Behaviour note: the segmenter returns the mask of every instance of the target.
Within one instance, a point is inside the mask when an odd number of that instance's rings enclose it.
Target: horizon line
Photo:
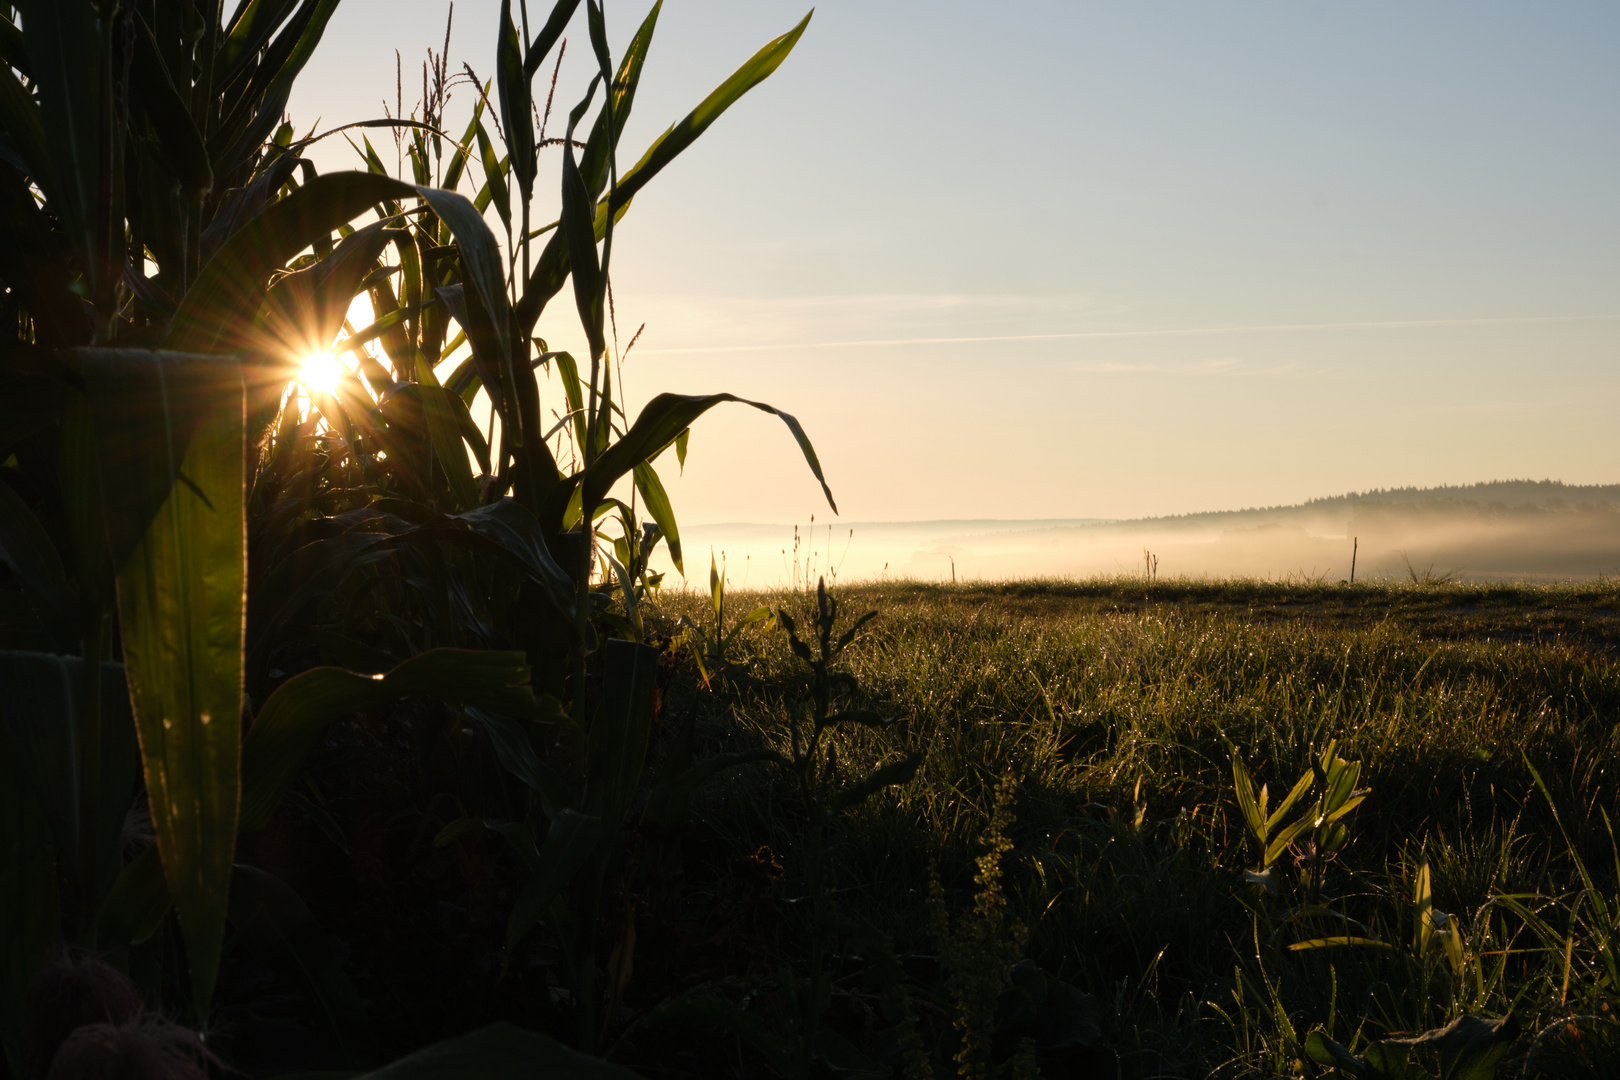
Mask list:
[[[660,355],[891,346],[1145,337],[1158,336],[1188,336],[1212,334],[1277,332],[1334,329],[1380,329],[1596,321],[1620,319],[1620,314],[1594,314],[1589,315],[1535,316],[1458,319],[1405,320],[1295,324],[1273,324],[1107,331],[1082,331],[1054,333],[885,339],[858,339],[818,342],[801,342],[666,348],[645,348],[642,353]]]

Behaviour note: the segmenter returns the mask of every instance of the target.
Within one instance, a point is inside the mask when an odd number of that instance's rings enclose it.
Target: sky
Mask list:
[[[623,371],[633,405],[660,391],[730,391],[796,414],[814,441],[844,520],[1119,518],[1285,504],[1352,490],[1523,477],[1589,483],[1620,480],[1620,64],[1620,6],[1605,3],[1005,2],[834,0],[820,5],[793,55],[638,196],[615,236],[613,275],[620,343],[646,323]],[[659,463],[682,523],[828,521],[829,512],[784,426],[771,416],[733,405],[698,422],[684,471]],[[794,25],[807,8],[778,0],[666,0],[621,149],[627,163],[766,41]],[[288,106],[300,129],[375,117],[395,87],[395,48],[404,56],[407,110],[425,49],[443,42],[446,5],[438,0],[345,0]],[[490,76],[499,3],[459,0],[450,57]],[[571,29],[555,113],[575,101],[590,73],[583,15]],[[538,327],[552,346],[585,350],[565,291]],[[607,0],[615,56],[646,8]],[[558,157],[542,155],[537,206],[555,207]],[[317,148],[322,170],[352,166],[352,153],[336,138]]]

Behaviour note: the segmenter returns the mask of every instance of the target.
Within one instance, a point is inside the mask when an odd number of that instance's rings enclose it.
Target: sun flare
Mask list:
[[[331,393],[336,389],[344,371],[343,364],[336,355],[330,352],[317,352],[307,356],[301,361],[298,378],[307,390],[320,393]]]

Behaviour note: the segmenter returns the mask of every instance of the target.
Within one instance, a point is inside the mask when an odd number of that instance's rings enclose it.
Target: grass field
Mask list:
[[[971,904],[975,858],[1001,776],[1018,778],[1000,889],[1028,932],[1025,956],[1094,999],[1095,1028],[1041,1041],[1045,1076],[1326,1075],[1304,1059],[1307,1034],[1317,1028],[1358,1052],[1371,1040],[1435,1029],[1461,1015],[1514,1016],[1519,1029],[1500,1075],[1615,1075],[1610,1002],[1617,991],[1618,862],[1607,822],[1616,815],[1615,722],[1620,716],[1620,588],[1593,587],[1301,586],[1248,582],[1190,583],[1122,580],[947,587],[898,584],[839,589],[844,612],[877,611],[845,665],[861,684],[860,703],[898,721],[886,731],[854,726],[834,739],[835,769],[850,776],[908,746],[925,756],[916,780],[869,798],[833,822],[829,851],[833,990],[827,1021],[870,1059],[901,1067],[904,1029],[949,1051],[953,1010],[926,901],[936,867],[952,911]],[[640,912],[636,965],[616,1057],[651,1075],[768,1075],[747,1040],[723,1032],[696,1051],[691,1029],[647,1023],[646,1010],[680,995],[725,999],[772,1027],[787,973],[803,970],[811,934],[800,796],[768,766],[731,769],[694,797],[678,873],[630,898]],[[709,689],[678,676],[664,695],[663,725],[694,709],[700,755],[764,745],[787,750],[785,713],[810,685],[778,629],[753,627],[740,634],[742,666]],[[1304,835],[1278,859],[1274,893],[1244,879],[1262,856],[1234,797],[1234,753],[1277,803],[1332,739],[1367,791],[1340,850],[1308,851]],[[731,617],[764,602],[805,616],[814,597],[790,593],[728,597]],[[664,595],[662,616],[713,622],[707,596]],[[1298,942],[1337,937],[1380,942],[1291,949]],[[1015,1044],[1000,1031],[993,1054],[1009,1061]]]

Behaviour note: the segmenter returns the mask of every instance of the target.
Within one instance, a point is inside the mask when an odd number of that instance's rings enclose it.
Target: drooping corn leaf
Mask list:
[[[441,648],[427,651],[400,664],[386,674],[366,675],[331,667],[315,668],[288,679],[265,702],[243,742],[243,791],[241,828],[246,833],[263,827],[328,725],[356,711],[417,693],[515,715],[528,715],[534,707],[527,663],[521,653]]]
[[[280,278],[266,293],[267,325],[284,352],[284,360],[292,364],[308,353],[330,349],[341,328],[352,298],[360,291],[362,283],[376,266],[380,253],[399,230],[388,230],[385,222],[375,222],[352,233],[334,247],[332,254],[306,268]]]
[[[158,848],[185,939],[196,1006],[206,1015],[221,957],[239,803],[246,562],[244,505],[245,385],[234,363],[194,367],[197,401],[207,400],[183,457],[170,449],[170,475],[179,478],[118,573],[118,607],[125,662]],[[104,492],[109,449],[103,442]]]
[[[469,724],[483,733],[502,768],[537,794],[547,815],[554,816],[566,801],[567,786],[562,776],[536,752],[525,728],[529,722],[469,706],[465,711],[465,718]],[[542,697],[542,707],[556,715],[561,713],[561,707],[554,698]]]
[[[242,312],[260,310],[272,275],[307,246],[384,200],[421,196],[451,230],[462,253],[462,262],[490,326],[491,364],[499,365],[505,355],[507,306],[501,257],[494,237],[471,204],[458,194],[401,182],[384,175],[348,172],[319,175],[268,207],[230,236],[203,269],[179,306],[168,341],[169,347],[208,352],[238,345]],[[500,384],[498,368],[485,374],[486,384]]]
[[[638,464],[671,442],[696,419],[716,405],[726,402],[745,404],[778,417],[788,426],[813,474],[821,484],[825,496],[835,512],[837,508],[812,445],[796,418],[769,405],[745,399],[726,393],[707,395],[680,395],[664,393],[657,396],[643,409],[630,429],[579,476],[585,505],[596,506],[615,483]],[[554,494],[543,509],[541,521],[560,520],[566,505],[566,495],[572,494],[571,485]]]

